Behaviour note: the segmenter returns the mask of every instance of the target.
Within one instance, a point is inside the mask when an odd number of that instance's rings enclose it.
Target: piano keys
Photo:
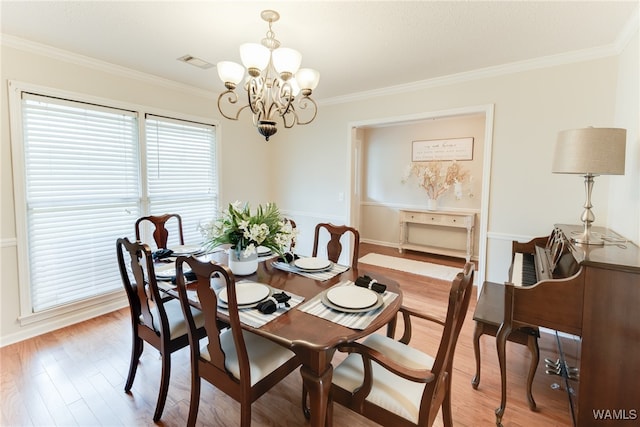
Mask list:
[[[597,419],[599,414],[640,414],[640,388],[637,384],[640,376],[640,249],[636,245],[607,229],[594,226],[593,231],[603,233],[608,243],[603,246],[577,245],[571,238],[581,232],[581,226],[557,225],[550,236],[535,239],[526,243],[513,242],[513,261],[505,288],[504,319],[496,338],[501,374],[502,395],[500,406],[496,411],[496,424],[500,427],[506,404],[505,343],[512,330],[528,326],[538,326],[575,335],[581,339],[579,359],[580,371],[574,424],[580,426],[616,426],[622,420],[615,417],[608,419]],[[535,282],[530,285],[530,273],[532,267],[535,272]]]

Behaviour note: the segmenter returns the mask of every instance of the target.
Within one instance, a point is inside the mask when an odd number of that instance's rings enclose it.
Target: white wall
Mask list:
[[[610,177],[610,196],[608,206],[609,225],[624,236],[633,240],[637,243],[640,241],[640,136],[638,131],[640,118],[640,88],[639,81],[640,71],[638,55],[640,51],[638,31],[619,57],[618,82],[616,90],[615,120],[613,124],[618,127],[627,129],[627,136],[625,176],[616,176]]]

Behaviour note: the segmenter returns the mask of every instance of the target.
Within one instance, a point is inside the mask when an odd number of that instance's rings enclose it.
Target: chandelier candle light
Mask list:
[[[317,113],[317,104],[310,96],[319,83],[319,73],[315,70],[307,68],[300,68],[302,57],[298,51],[288,48],[282,48],[272,29],[272,23],[278,21],[280,17],[276,11],[264,10],[261,14],[262,19],[268,23],[269,29],[261,43],[245,43],[240,46],[240,55],[243,65],[229,61],[217,62],[218,75],[227,89],[218,98],[218,109],[225,118],[238,121],[240,113],[248,107],[252,111],[254,125],[267,141],[277,130],[275,118],[280,115],[285,128],[290,128],[297,124],[304,125],[313,121]],[[242,80],[247,94],[248,103],[242,106],[233,114],[228,114],[223,105],[228,109],[235,107],[239,99],[236,88]],[[245,77],[245,66],[248,74]]]

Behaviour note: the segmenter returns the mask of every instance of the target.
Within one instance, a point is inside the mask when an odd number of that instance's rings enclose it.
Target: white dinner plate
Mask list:
[[[257,249],[258,256],[264,256],[268,255],[272,253],[272,251],[270,248],[263,246],[258,246]]]
[[[331,302],[327,297],[328,291],[324,291],[321,296],[321,302],[327,307],[333,310],[339,311],[345,313],[365,313],[377,310],[384,306],[384,301],[381,295],[377,293],[377,302],[373,305],[368,307],[360,308],[348,308],[342,307]]]
[[[186,255],[190,255],[199,253],[203,252],[202,246],[198,244],[192,244],[190,245],[181,245],[170,248],[173,252],[173,256]]]
[[[371,307],[378,302],[378,294],[375,292],[366,288],[355,286],[339,286],[328,290],[326,294],[328,300],[332,303],[340,307],[351,309],[362,309]]]
[[[176,276],[176,272],[175,263],[171,262],[172,263],[159,263],[154,266],[155,274],[157,278],[173,278]],[[192,270],[187,264],[183,264],[183,272],[188,272]]]
[[[302,270],[310,271],[314,271],[323,270],[330,268],[332,264],[330,260],[321,258],[313,257],[307,257],[305,258],[300,258],[294,261],[294,266]]]
[[[236,283],[236,293],[238,306],[256,303],[269,296],[270,292],[270,288],[266,285],[255,282],[245,281],[247,282],[240,282]],[[223,288],[218,296],[220,300],[226,304],[228,304],[228,299],[227,288]]]

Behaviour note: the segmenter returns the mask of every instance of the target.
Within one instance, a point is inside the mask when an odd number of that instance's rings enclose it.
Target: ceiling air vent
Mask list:
[[[208,69],[214,66],[213,65],[213,64],[201,59],[188,54],[178,58],[178,60],[194,66],[203,69]]]

